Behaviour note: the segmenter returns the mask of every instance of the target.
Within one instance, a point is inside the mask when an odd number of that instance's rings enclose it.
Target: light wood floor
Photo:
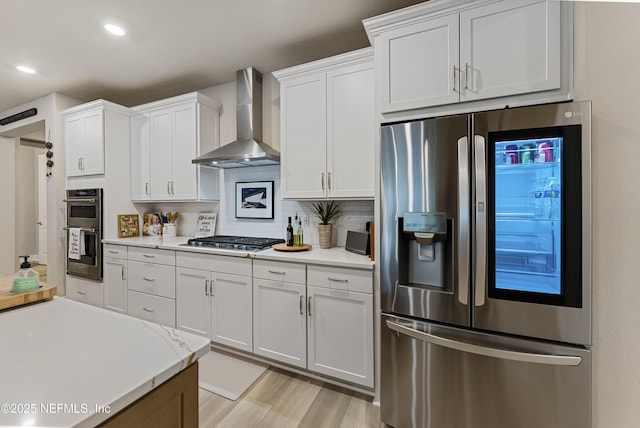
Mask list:
[[[219,427],[242,428],[256,427],[263,428],[305,427],[312,428],[338,427],[345,428],[385,427],[379,419],[379,408],[372,405],[372,397],[279,369],[270,367],[252,387],[239,399],[235,402],[209,392],[203,389],[199,389],[199,423],[201,428]]]

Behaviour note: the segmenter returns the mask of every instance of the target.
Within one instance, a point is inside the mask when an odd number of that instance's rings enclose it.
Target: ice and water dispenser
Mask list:
[[[406,212],[398,223],[399,230],[398,237],[399,265],[400,283],[414,287],[434,287],[441,291],[451,291],[453,286],[453,261],[454,247],[452,237],[452,228],[453,219],[448,219],[445,212]]]

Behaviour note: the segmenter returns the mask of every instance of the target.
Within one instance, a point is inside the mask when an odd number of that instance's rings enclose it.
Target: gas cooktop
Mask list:
[[[188,242],[181,245],[193,247],[219,249],[228,249],[232,250],[256,252],[270,248],[272,245],[285,242],[285,239],[263,238],[255,237],[233,236],[220,235],[211,237],[197,238],[189,239]]]

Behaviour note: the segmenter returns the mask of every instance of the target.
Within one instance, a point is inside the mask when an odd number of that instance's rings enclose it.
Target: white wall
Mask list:
[[[0,199],[3,203],[4,208],[0,212],[0,235],[2,238],[2,245],[0,245],[0,273],[11,274],[16,273],[17,260],[15,252],[15,241],[16,237],[15,220],[16,211],[15,206],[16,189],[15,180],[15,174],[17,159],[15,138],[4,138],[0,137],[0,184]]]
[[[593,358],[594,428],[636,427],[640,418],[640,338],[638,334],[640,323],[640,282],[637,277],[640,254],[640,194],[637,181],[640,176],[640,106],[639,102],[640,90],[636,80],[640,73],[640,56],[638,52],[640,13],[640,5],[629,3],[608,3],[576,2],[576,99],[589,99],[593,100],[592,131],[593,201],[593,283],[594,311]]]

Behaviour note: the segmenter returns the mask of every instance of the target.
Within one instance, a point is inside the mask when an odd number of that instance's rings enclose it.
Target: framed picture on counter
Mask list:
[[[209,212],[211,213],[198,213],[197,223],[196,227],[195,238],[198,238],[215,236],[215,230],[217,218],[217,213]]]
[[[274,195],[274,181],[260,181],[258,182],[236,182],[236,210],[235,214],[236,218],[269,219],[274,219],[274,213],[273,203]]]

